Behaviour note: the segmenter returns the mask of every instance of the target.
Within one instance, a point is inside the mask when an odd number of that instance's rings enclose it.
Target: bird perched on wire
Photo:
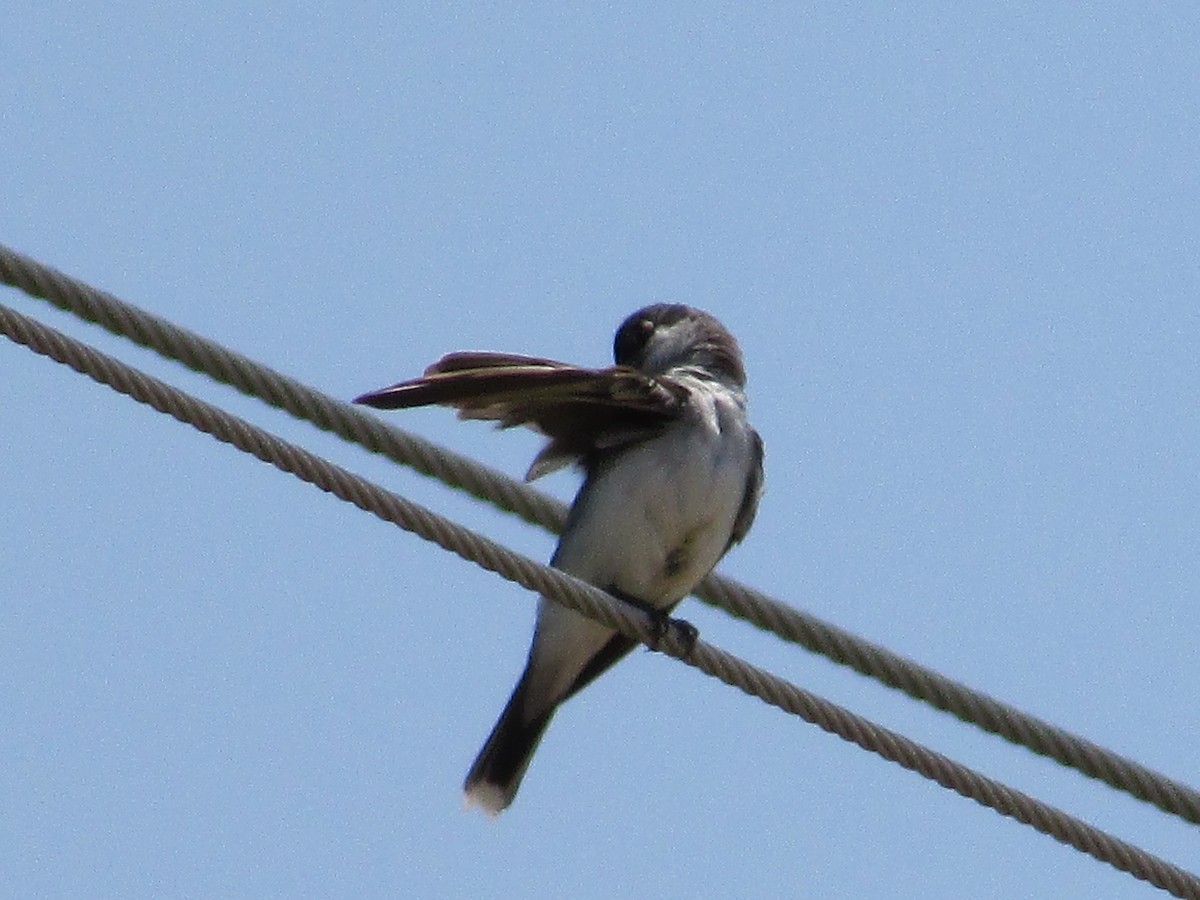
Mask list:
[[[455,407],[462,418],[494,420],[502,427],[527,425],[550,438],[525,475],[528,481],[575,462],[584,476],[550,565],[641,607],[661,621],[710,571],[731,546],[744,538],[755,517],[762,484],[763,445],[746,418],[743,357],[733,336],[711,314],[680,304],[659,304],[634,312],[619,326],[614,343],[615,366],[595,370],[541,358],[493,352],[453,352],[428,367],[424,376],[360,396],[355,402],[386,410],[435,404]],[[465,779],[465,802],[495,816],[511,804],[535,750],[558,707],[632,650],[635,640],[542,597],[526,666],[507,704]]]

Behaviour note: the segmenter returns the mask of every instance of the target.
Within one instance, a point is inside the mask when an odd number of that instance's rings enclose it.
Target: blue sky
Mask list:
[[[1199,13],[1192,4],[1049,4],[895,6],[464,4],[320,6],[16,4],[0,37],[0,240],[342,398],[410,376],[449,349],[494,348],[604,365],[620,319],[644,303],[678,299],[712,310],[742,341],[752,415],[767,444],[767,491],[755,529],[722,571],[1194,785],[1199,632],[1200,371]],[[652,653],[636,653],[559,714],[512,809],[495,822],[460,810],[460,782],[524,662],[534,597],[6,341],[0,348],[0,686],[0,884],[14,896],[857,897],[1151,897],[1149,887]],[[751,629],[693,601],[679,609],[709,640],[1193,870],[1200,869],[1194,829]],[[540,559],[552,552],[550,537],[5,290],[3,299]],[[432,410],[393,415],[393,421],[520,476],[539,441]],[[577,480],[561,473],[546,488],[567,499]]]

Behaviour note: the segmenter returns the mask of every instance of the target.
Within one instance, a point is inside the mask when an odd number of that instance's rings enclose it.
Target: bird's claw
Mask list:
[[[654,651],[660,651],[663,645],[673,632],[676,639],[683,648],[682,656],[686,658],[692,654],[699,637],[698,629],[686,620],[673,618],[664,612],[650,612],[652,623],[652,634],[647,646]]]

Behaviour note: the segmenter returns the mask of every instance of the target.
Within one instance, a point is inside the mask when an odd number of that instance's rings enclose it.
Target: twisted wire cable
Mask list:
[[[237,417],[190,395],[0,304],[0,331],[16,342],[297,477],[487,569],[664,652],[747,693],[917,773],[1177,897],[1200,900],[1200,877],[1041,801],[975,771],[699,639],[689,640],[679,628],[668,628],[664,634],[646,613],[566,574],[537,563]]]
[[[393,426],[205,338],[70,277],[0,244],[0,280],[223,383],[361,446],[461,490],[557,534],[565,521],[565,506],[550,497],[481,464]],[[1192,824],[1200,824],[1200,792],[1091,741],[1024,712],[824,620],[714,573],[694,592],[701,600],[943,711],[1153,805]]]

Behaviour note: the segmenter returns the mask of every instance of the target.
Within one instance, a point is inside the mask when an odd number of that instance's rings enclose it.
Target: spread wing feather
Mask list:
[[[552,439],[534,462],[527,477],[534,478],[602,449],[614,447],[654,435],[676,415],[685,398],[681,387],[667,380],[657,380],[624,365],[594,370],[542,358],[490,352],[461,352],[449,354],[427,368],[423,376],[360,396],[355,402],[383,409],[395,409],[440,404],[457,409],[461,418],[494,420],[502,427],[521,425],[533,428]]]

